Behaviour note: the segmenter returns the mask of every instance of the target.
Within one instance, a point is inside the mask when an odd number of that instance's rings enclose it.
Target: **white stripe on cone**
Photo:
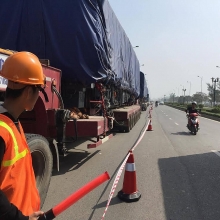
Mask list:
[[[127,163],[126,165],[126,169],[125,167],[126,171],[127,171],[131,172],[136,171],[135,164],[136,163]]]

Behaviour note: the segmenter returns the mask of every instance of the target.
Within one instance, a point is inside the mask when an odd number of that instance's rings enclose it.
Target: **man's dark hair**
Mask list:
[[[7,87],[5,93],[5,98],[7,98],[16,99],[22,95],[22,93],[27,86],[24,87],[20,89],[12,89]],[[36,86],[30,85],[30,87],[32,87],[34,93],[36,92],[37,88]]]

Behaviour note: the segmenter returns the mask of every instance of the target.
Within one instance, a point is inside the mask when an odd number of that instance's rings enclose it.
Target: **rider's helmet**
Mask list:
[[[11,81],[24,84],[31,85],[37,85],[43,87],[45,86],[46,78],[45,80],[45,75],[43,74],[43,70],[40,62],[37,56],[29,52],[16,52],[7,58],[4,63],[0,72],[0,75],[5,78]]]
[[[191,103],[197,105],[197,103],[198,102],[194,101]]]

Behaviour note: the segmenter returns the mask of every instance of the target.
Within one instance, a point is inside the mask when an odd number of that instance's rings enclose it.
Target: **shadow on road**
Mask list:
[[[112,198],[110,203],[111,207],[113,205],[119,204],[124,202],[122,201],[116,196]],[[94,209],[106,207],[107,203],[107,200],[105,201],[95,205],[93,208]]]
[[[220,159],[215,153],[203,153],[205,154],[200,154],[169,158],[159,159],[158,163],[159,167],[163,192],[164,204],[167,220],[220,220]]]
[[[89,143],[90,143],[95,140],[91,138],[78,138],[78,140],[74,141],[69,138],[69,139],[66,140],[66,146],[68,150],[68,152],[66,156],[61,156],[59,157],[60,163],[60,170],[58,171],[54,169],[53,172],[53,176],[60,175],[62,175],[67,172],[78,169],[78,168],[84,164],[90,159],[100,152],[100,150],[95,150],[97,151],[92,150],[88,150],[84,147]],[[82,143],[83,146],[79,148],[78,145],[79,147]]]
[[[183,132],[170,133],[173,135],[182,135],[189,136],[193,136],[190,132],[186,132],[182,131]]]

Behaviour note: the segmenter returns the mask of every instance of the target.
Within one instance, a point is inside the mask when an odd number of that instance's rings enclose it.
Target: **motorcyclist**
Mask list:
[[[155,104],[156,108],[158,105],[158,101],[156,101]]]
[[[189,106],[185,111],[187,115],[188,119],[188,121],[187,128],[189,126],[190,122],[189,114],[192,113],[198,113],[196,114],[200,115],[198,109],[196,109],[197,103],[198,102],[194,101],[192,102],[192,106]]]

